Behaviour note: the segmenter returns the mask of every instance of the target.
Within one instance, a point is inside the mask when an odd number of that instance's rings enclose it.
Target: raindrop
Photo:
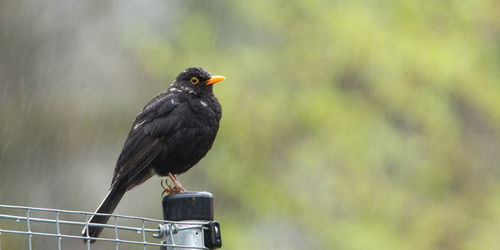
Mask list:
[[[138,234],[141,234],[141,231],[139,230],[135,232]]]
[[[19,222],[20,220],[21,219],[16,219],[16,222]]]

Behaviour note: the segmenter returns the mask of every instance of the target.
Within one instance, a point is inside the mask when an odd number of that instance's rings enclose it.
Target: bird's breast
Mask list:
[[[194,117],[198,118],[200,122],[204,123],[208,123],[209,126],[215,123],[219,124],[218,123],[221,117],[221,107],[217,99],[214,96],[213,98],[209,97],[210,98],[198,98],[191,100],[190,105],[191,111],[196,114]]]
[[[154,162],[155,173],[159,175],[165,175],[169,173],[178,174],[185,172],[203,158],[211,148],[216,136],[219,127],[219,123],[221,116],[221,109],[219,103],[208,98],[194,98],[189,101],[189,108],[185,109],[179,121],[178,129],[168,137],[164,143],[164,150]]]

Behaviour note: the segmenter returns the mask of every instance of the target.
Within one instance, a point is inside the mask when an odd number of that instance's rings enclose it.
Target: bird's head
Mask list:
[[[225,77],[216,75],[212,75],[201,67],[192,67],[185,70],[178,75],[175,80],[171,87],[172,88],[178,91],[187,92],[191,94],[207,93],[212,91],[212,84],[216,83],[225,79]]]

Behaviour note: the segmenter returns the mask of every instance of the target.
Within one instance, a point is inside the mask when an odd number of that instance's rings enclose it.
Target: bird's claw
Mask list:
[[[164,182],[163,184],[164,180],[161,180],[161,185],[164,190],[161,195],[162,195],[162,198],[166,192],[168,195],[172,194],[185,192],[185,190],[182,185],[175,177],[173,174],[169,173],[168,176],[170,178],[174,185],[174,187],[171,187],[168,183],[168,179],[165,179],[165,185]]]
[[[173,188],[169,185],[167,180],[165,180],[165,185],[164,182],[163,184],[164,180],[161,180],[161,185],[164,190],[163,191],[161,195],[163,197],[165,193],[169,194],[167,195],[175,193]]]

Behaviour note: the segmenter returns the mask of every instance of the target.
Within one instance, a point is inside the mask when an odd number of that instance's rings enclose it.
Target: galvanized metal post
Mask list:
[[[169,250],[186,249],[186,246],[197,248],[202,248],[206,247],[210,249],[219,248],[221,244],[219,224],[213,221],[214,217],[213,194],[206,192],[186,192],[182,193],[168,195],[163,198],[162,203],[164,220],[173,221],[191,222],[196,223],[206,223],[208,227],[197,227],[185,230],[179,230],[171,229],[163,242],[169,245],[173,245],[173,247],[161,247],[160,250]],[[184,246],[183,248],[174,246]]]

